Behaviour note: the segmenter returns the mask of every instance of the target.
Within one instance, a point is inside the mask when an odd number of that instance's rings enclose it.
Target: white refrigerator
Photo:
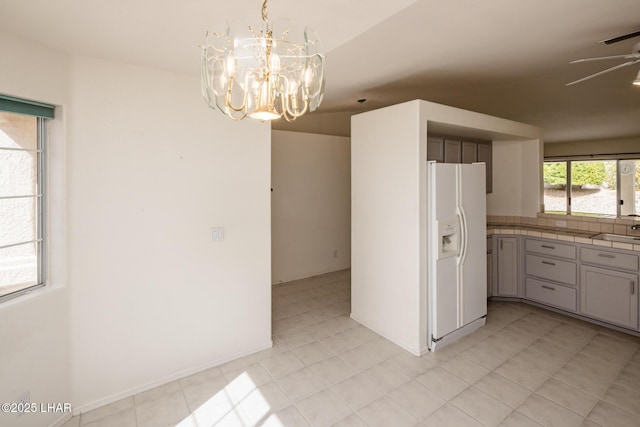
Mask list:
[[[427,209],[428,213],[427,226],[427,302],[428,312],[427,339],[429,349],[433,351],[469,333],[485,324],[487,311],[486,228],[486,179],[484,163],[464,164],[450,164],[431,162],[427,163]]]

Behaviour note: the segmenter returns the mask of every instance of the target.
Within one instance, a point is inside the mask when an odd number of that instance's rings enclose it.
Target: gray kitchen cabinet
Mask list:
[[[493,263],[493,240],[492,236],[488,236],[486,240],[487,250],[487,298],[493,296]]]
[[[485,163],[486,167],[486,193],[492,193],[492,142],[484,140],[462,140],[460,137],[431,134],[427,136],[427,160],[432,161],[450,163],[474,163],[476,162]]]
[[[610,323],[638,330],[638,275],[587,265],[581,265],[581,272],[580,299],[579,313]]]
[[[518,237],[494,235],[493,260],[495,286],[493,296],[498,297],[509,297],[557,308],[577,315],[587,321],[603,322],[615,326],[640,331],[640,299],[638,295],[640,284],[640,256],[636,251],[567,242],[539,237],[522,237],[522,252],[520,252]],[[518,273],[518,268],[524,271],[521,278]]]
[[[577,308],[577,265],[575,261],[577,250],[575,244],[567,244],[554,241],[526,238],[524,243],[525,253],[525,288],[524,293],[526,298],[537,302],[575,312]]]
[[[469,164],[477,162],[477,156],[478,144],[475,142],[462,141],[462,163]]]
[[[487,253],[487,296],[488,298],[492,296],[493,296],[493,254],[491,253]]]
[[[519,260],[518,237],[497,237],[497,278],[496,276],[497,287],[496,291],[498,296],[518,296],[519,266]]]
[[[427,136],[427,160],[429,161],[444,162],[444,137],[440,136]]]
[[[487,193],[492,193],[492,147],[491,143],[477,143],[477,162],[485,163],[486,167],[486,183]]]
[[[445,138],[444,141],[444,163],[461,163],[462,159],[462,145],[460,140]]]

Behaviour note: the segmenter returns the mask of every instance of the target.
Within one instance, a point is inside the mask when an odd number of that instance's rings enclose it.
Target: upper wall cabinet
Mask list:
[[[486,193],[492,193],[492,142],[490,141],[465,139],[456,137],[437,135],[428,135],[427,140],[427,160],[448,163],[467,163],[482,162],[486,164]]]
[[[462,163],[470,164],[478,161],[478,143],[466,141],[462,141]]]
[[[433,160],[437,162],[444,162],[444,141],[443,137],[437,136],[427,136],[427,160]]]
[[[486,183],[487,193],[492,193],[492,145],[490,141],[485,143],[478,142],[477,147],[477,162],[484,162],[486,165]]]
[[[462,157],[461,141],[459,140],[444,138],[444,163],[461,163]]]

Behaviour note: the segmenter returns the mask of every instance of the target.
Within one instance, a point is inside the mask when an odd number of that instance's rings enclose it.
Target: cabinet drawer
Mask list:
[[[576,268],[576,264],[572,262],[562,261],[529,254],[526,254],[526,264],[525,268],[526,274],[536,276],[542,278],[575,286],[577,273]]]
[[[525,287],[525,293],[526,297],[532,300],[572,311],[577,311],[577,294],[575,289],[540,281],[530,278],[526,278]]]
[[[548,255],[570,259],[576,259],[576,246],[553,242],[536,240],[532,239],[527,239],[525,245],[526,252],[534,252],[539,254]]]
[[[634,255],[611,251],[607,251],[598,249],[585,248],[581,248],[580,255],[581,261],[612,268],[618,268],[637,271],[639,264],[639,260],[637,255]]]

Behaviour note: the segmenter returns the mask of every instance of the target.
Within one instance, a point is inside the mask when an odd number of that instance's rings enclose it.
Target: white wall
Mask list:
[[[272,130],[290,131],[313,134],[320,134],[325,135],[350,137],[351,131],[351,117],[354,113],[352,111],[344,112],[334,112],[324,113],[317,111],[312,114],[307,114],[297,119],[293,122],[289,122],[281,120],[272,122]]]
[[[351,264],[350,229],[351,196],[350,175],[350,139],[345,137],[272,130],[271,184],[273,189],[272,198],[272,283],[279,283],[348,268]]]
[[[270,228],[270,125],[252,121],[234,122],[209,109],[200,97],[199,78],[112,62],[70,56],[0,33],[0,47],[4,64],[0,69],[0,93],[57,104],[56,119],[49,125],[49,286],[0,306],[0,401],[12,401],[28,388],[33,402],[71,402],[76,411],[84,411],[181,376],[271,345]],[[0,425],[43,426],[60,421],[60,413],[14,418],[0,413]],[[211,242],[209,227],[225,226],[225,241]]]
[[[535,217],[540,210],[541,197],[542,193],[540,189],[542,160],[541,153],[541,145],[538,139],[532,140],[499,140],[493,141],[493,192],[487,195],[487,214],[491,215]]]
[[[47,128],[48,170],[48,192],[47,209],[49,216],[47,233],[49,262],[47,276],[48,286],[35,291],[28,295],[0,304],[0,402],[13,402],[28,389],[32,403],[71,402],[70,368],[69,361],[70,340],[69,321],[69,290],[66,283],[64,181],[65,108],[56,108],[56,120],[50,120]],[[14,37],[5,33],[0,33],[0,51],[3,57],[3,65],[0,69],[0,93],[60,105],[68,104],[70,58],[66,55]],[[0,426],[31,427],[50,425],[64,418],[65,414],[51,413],[25,414],[19,418],[0,412]]]
[[[201,98],[198,78],[146,68],[86,58],[74,59],[69,156],[69,239],[71,295],[71,349],[73,401],[84,410],[200,369],[270,346],[270,125],[253,121],[235,122],[208,108]],[[214,226],[225,226],[225,241],[212,243],[209,230]]]
[[[419,103],[411,102],[353,116],[351,145],[352,165],[352,304],[351,317],[414,353],[419,352],[420,305],[421,301],[419,283],[421,261],[419,248],[420,240],[419,228],[420,222],[420,161],[421,157],[419,114]],[[424,149],[426,154],[426,139]]]

